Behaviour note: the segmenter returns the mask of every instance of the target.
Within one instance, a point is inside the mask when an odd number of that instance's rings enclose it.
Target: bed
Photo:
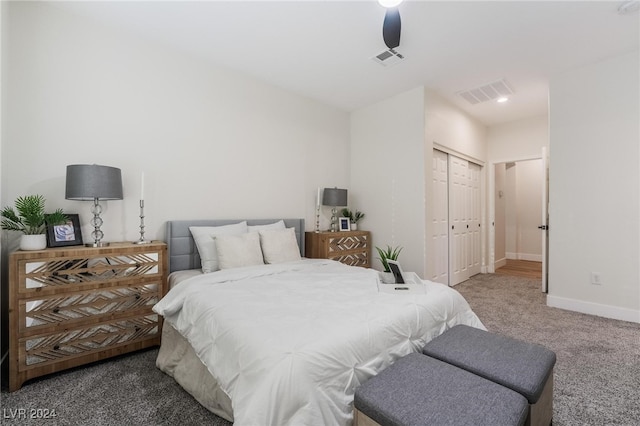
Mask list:
[[[266,229],[257,231],[263,258],[272,260],[270,264],[253,264],[228,267],[209,273],[202,273],[205,264],[189,227],[214,227],[235,226],[243,220],[171,221],[167,223],[167,235],[171,290],[153,309],[164,317],[162,340],[156,366],[172,377],[210,411],[238,425],[312,425],[323,424],[350,425],[353,419],[353,395],[356,387],[404,355],[421,350],[425,343],[456,324],[485,328],[459,293],[444,285],[424,281],[424,292],[401,294],[379,291],[381,284],[376,270],[347,266],[334,261],[304,258],[304,219],[283,219],[286,231]],[[282,246],[272,244],[271,239],[281,238],[285,233],[296,241],[283,250],[289,257],[273,253]],[[268,227],[280,220],[246,220],[248,227]],[[220,243],[237,239],[219,236],[215,239]],[[221,265],[228,252],[219,251]],[[254,241],[255,236],[241,235],[243,239]],[[297,258],[290,252],[296,243]]]

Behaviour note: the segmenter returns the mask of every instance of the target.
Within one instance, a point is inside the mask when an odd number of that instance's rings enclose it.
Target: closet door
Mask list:
[[[449,228],[448,224],[449,220],[448,181],[448,155],[441,151],[433,150],[432,179],[433,190],[432,215],[432,255],[430,256],[432,263],[432,272],[431,281],[438,282],[447,285],[449,284]]]
[[[480,184],[481,166],[468,162],[469,186],[469,197],[467,200],[469,207],[469,219],[467,224],[469,227],[469,248],[468,246],[469,253],[467,269],[469,277],[481,272],[481,189]]]
[[[470,261],[468,260],[471,253],[470,247],[471,243],[469,232],[469,217],[471,216],[469,202],[471,192],[468,162],[452,155],[448,155],[449,183],[449,243],[450,285],[452,286],[464,281],[469,278],[468,268]]]

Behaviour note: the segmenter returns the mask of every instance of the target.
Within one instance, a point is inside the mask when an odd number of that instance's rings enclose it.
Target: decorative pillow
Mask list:
[[[260,240],[257,232],[250,232],[245,234],[233,235],[220,235],[215,237],[215,244],[217,249],[219,265],[220,269],[227,269],[247,266],[260,265],[264,264],[262,252],[260,246]]]
[[[260,243],[265,263],[270,264],[299,260],[301,259],[299,248],[296,237],[294,228],[287,228],[284,230],[265,230],[259,231],[260,239]]]
[[[282,230],[286,229],[286,227],[283,220],[281,220],[270,224],[262,225],[248,225],[248,232],[257,232],[261,230]]]
[[[202,271],[205,273],[213,272],[219,269],[217,251],[214,239],[217,235],[235,235],[247,232],[247,223],[244,221],[239,223],[230,225],[199,227],[195,226],[189,227],[195,241],[201,260]]]

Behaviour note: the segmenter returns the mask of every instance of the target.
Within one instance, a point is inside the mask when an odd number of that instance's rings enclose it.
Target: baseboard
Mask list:
[[[502,258],[494,262],[494,268],[497,269],[501,267],[506,266],[507,260],[506,256],[505,258]]]
[[[519,253],[507,252],[506,255],[506,259],[517,260],[524,260],[531,261],[542,262],[542,256],[541,254]]]
[[[638,323],[640,323],[640,311],[631,309],[582,301],[578,300],[549,295],[547,295],[547,306],[608,318],[612,319]]]

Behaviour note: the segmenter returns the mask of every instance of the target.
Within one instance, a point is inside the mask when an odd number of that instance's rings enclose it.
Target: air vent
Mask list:
[[[373,57],[372,60],[386,67],[395,65],[403,60],[404,60],[404,56],[394,49],[388,49]]]
[[[497,81],[483,85],[479,87],[459,92],[457,94],[466,100],[472,105],[497,99],[498,98],[508,96],[514,93],[514,92],[504,78]]]

